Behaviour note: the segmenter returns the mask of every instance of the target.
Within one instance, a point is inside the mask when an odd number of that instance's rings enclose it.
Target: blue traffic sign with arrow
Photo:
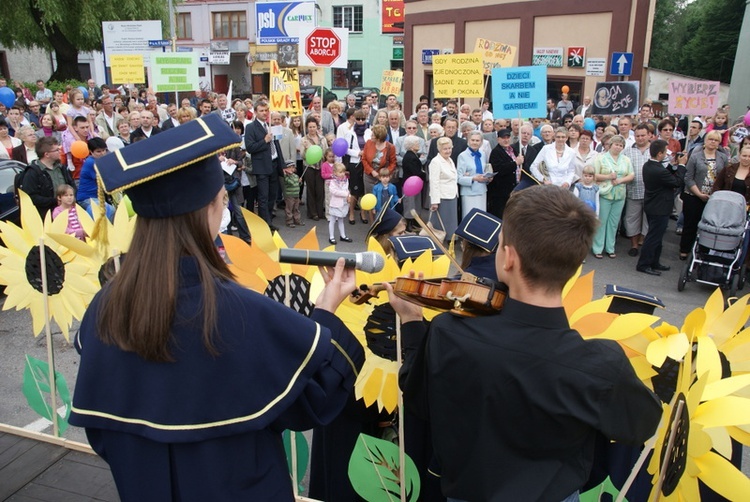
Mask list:
[[[633,53],[623,52],[614,52],[612,55],[609,73],[614,76],[630,76],[632,72],[633,60]]]

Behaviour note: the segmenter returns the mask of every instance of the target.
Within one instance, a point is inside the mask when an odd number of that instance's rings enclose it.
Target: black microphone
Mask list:
[[[326,266],[333,267],[339,258],[345,258],[345,268],[354,268],[369,273],[373,273],[381,271],[385,265],[385,260],[381,254],[374,252],[348,253],[340,252],[331,252],[285,248],[279,249],[279,262],[286,263],[308,265]]]

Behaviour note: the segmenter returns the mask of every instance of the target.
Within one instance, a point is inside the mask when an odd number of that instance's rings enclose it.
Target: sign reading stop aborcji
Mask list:
[[[300,40],[301,48],[299,56],[299,66],[305,66],[343,68],[347,68],[348,60],[348,30],[345,28],[338,28],[316,27],[300,33]]]

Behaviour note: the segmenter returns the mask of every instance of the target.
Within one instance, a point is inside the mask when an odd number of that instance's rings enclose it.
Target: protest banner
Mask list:
[[[686,80],[671,80],[669,83],[669,98],[668,105],[670,114],[703,115],[713,115],[719,107],[719,98],[720,82],[716,81]]]
[[[113,83],[128,83],[141,84],[146,82],[145,76],[143,55],[127,55],[115,54],[110,57],[112,79]]]
[[[401,91],[403,76],[403,72],[398,70],[384,70],[383,73],[380,89],[380,94],[387,96],[387,95],[392,94],[398,96]]]
[[[473,53],[465,54],[446,54],[433,56],[433,76],[434,96],[438,98],[471,97],[483,97],[484,71],[481,54]]]
[[[154,92],[160,92],[194,91],[199,88],[198,53],[162,53],[151,57],[152,82]]]
[[[485,75],[491,75],[492,69],[500,67],[511,67],[514,65],[517,47],[507,44],[493,41],[481,38],[477,38],[474,52],[482,55]]]
[[[527,66],[529,67],[498,68],[492,69],[492,91],[493,113],[495,118],[521,117],[525,118],[544,117],[546,112],[547,86],[547,68],[543,66]]]
[[[592,115],[633,115],[638,113],[639,91],[639,81],[624,81],[622,82],[601,82],[597,83],[593,102]]]
[[[274,111],[282,111],[289,112],[290,115],[301,115],[303,112],[299,83],[299,76],[297,68],[280,68],[276,60],[271,60],[270,91],[270,108]]]

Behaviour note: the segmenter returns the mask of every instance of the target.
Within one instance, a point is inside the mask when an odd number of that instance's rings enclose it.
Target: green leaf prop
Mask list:
[[[309,460],[309,447],[306,438],[302,433],[296,432],[295,435],[295,439],[297,459],[297,471],[298,489],[301,493],[304,489],[302,482],[306,472]],[[288,429],[282,433],[282,437],[290,476],[292,475],[292,458],[290,437],[291,433]]]
[[[357,494],[369,502],[393,501],[400,501],[399,464],[399,447],[394,443],[360,433],[350,459],[348,473],[350,481]],[[405,477],[406,489],[406,501],[417,501],[420,491],[420,479],[415,463],[406,455]]]
[[[26,362],[24,372],[22,391],[30,407],[40,415],[48,420],[52,421],[52,410],[45,397],[50,392],[49,379],[49,367],[48,363],[26,355]],[[57,411],[58,418],[59,434],[62,435],[67,428],[69,415],[71,410],[71,399],[69,390],[66,382],[62,374],[56,371],[55,374],[55,381],[58,394],[66,409],[63,417]]]
[[[604,497],[604,500],[615,500],[619,494],[619,491],[608,476],[602,483],[579,495],[580,502],[599,502],[604,494],[610,495],[611,498]],[[628,502],[626,498],[624,498],[624,502]]]

